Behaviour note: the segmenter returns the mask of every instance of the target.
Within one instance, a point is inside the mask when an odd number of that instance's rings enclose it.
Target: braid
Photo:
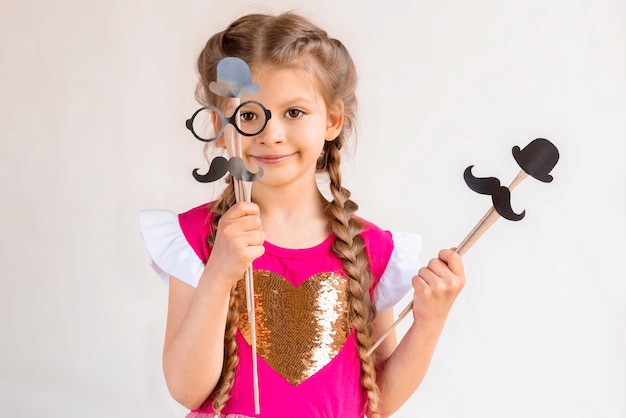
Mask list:
[[[236,368],[239,362],[236,339],[237,326],[239,321],[239,301],[237,288],[234,285],[231,290],[224,337],[224,361],[221,376],[212,394],[213,399],[212,406],[216,416],[219,416],[220,412],[230,397],[230,392],[233,385]],[[212,206],[210,211],[214,215],[212,221],[210,233],[207,237],[207,241],[210,247],[214,245],[218,223],[222,216],[235,202],[235,196],[232,177],[228,176],[228,184],[221,196]]]
[[[228,313],[226,323],[226,330],[224,338],[224,362],[221,376],[217,386],[213,393],[213,399],[212,406],[216,416],[219,416],[222,409],[230,397],[230,393],[234,380],[236,368],[239,362],[236,339],[237,325],[239,321],[239,308],[238,310],[239,301],[237,287],[233,286],[231,290]]]
[[[219,222],[222,216],[236,201],[232,176],[227,176],[227,186],[218,200],[214,202],[210,209],[210,212],[213,216],[211,224],[210,233],[207,237],[207,242],[210,247],[213,247]]]
[[[355,329],[358,345],[358,353],[361,364],[361,383],[367,394],[368,417],[375,418],[379,417],[379,391],[376,381],[376,373],[374,361],[374,356],[368,356],[367,352],[373,343],[372,324],[375,314],[375,308],[370,299],[369,289],[372,282],[372,276],[366,251],[364,241],[360,235],[363,230],[363,223],[353,215],[358,208],[357,204],[350,199],[350,192],[341,185],[340,160],[340,146],[332,145],[327,148],[325,155],[330,181],[330,188],[333,199],[326,208],[331,219],[331,229],[336,237],[333,243],[333,251],[342,261],[342,266],[349,279],[348,286],[348,299],[352,325]],[[328,144],[335,144],[334,140]]]

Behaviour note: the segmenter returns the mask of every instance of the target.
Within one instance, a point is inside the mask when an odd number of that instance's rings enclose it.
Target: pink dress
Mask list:
[[[342,273],[341,262],[332,251],[331,245],[335,238],[331,235],[316,247],[302,249],[288,249],[265,243],[265,254],[253,262],[260,407],[261,414],[254,414],[250,327],[245,309],[245,298],[240,301],[241,314],[236,339],[240,358],[230,398],[221,413],[228,417],[252,416],[277,418],[285,417],[364,417],[366,402],[360,382],[360,365],[355,334],[348,323],[347,280]],[[195,286],[212,249],[205,243],[210,227],[209,205],[205,204],[179,215],[164,211],[142,211],[141,216],[142,235],[155,269],[162,275],[171,275]],[[390,308],[411,288],[411,278],[419,268],[417,256],[422,242],[417,235],[385,231],[364,220],[365,227],[363,234],[374,280],[370,293],[379,312]],[[213,417],[210,397],[199,409],[191,412],[187,418],[206,418]],[[244,281],[239,281],[240,295],[244,295]]]

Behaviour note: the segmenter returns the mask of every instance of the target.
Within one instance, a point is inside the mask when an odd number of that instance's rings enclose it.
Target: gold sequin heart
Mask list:
[[[309,278],[298,287],[294,287],[280,275],[266,270],[254,270],[256,336],[257,342],[257,353],[276,371],[294,386],[298,385],[327,365],[339,352],[344,345],[350,330],[348,310],[347,279],[335,273],[320,273]],[[241,312],[238,326],[247,343],[251,344],[251,329],[246,310],[245,297],[245,284],[243,280],[238,282],[238,293],[242,299],[239,304]]]

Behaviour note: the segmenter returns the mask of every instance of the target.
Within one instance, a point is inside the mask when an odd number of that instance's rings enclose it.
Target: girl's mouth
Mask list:
[[[267,164],[277,164],[282,162],[290,158],[293,154],[290,154],[286,155],[267,155],[251,156],[253,159],[260,163]]]

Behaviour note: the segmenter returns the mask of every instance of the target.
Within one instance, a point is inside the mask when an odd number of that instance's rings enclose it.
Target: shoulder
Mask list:
[[[361,235],[365,243],[375,283],[380,279],[390,259],[394,247],[393,236],[391,232],[383,229],[373,223],[361,218],[358,218],[363,224],[363,231]]]
[[[139,220],[141,236],[145,247],[150,257],[152,266],[160,277],[165,280],[170,276],[174,276],[194,286],[197,282],[210,253],[206,238],[211,231],[212,214],[210,210],[213,203],[206,203],[179,214],[168,210],[156,209],[139,211]]]
[[[359,218],[365,227],[362,234],[367,250],[374,279],[374,290],[373,297],[377,310],[382,312],[392,307],[411,289],[412,276],[416,275],[421,265],[419,254],[422,248],[422,237],[414,232],[394,231],[385,230],[366,220]]]
[[[214,215],[211,211],[214,202],[209,202],[191,209],[178,215],[178,220],[181,229],[187,241],[205,264],[210,252],[207,241],[207,236],[212,232],[212,223]]]

